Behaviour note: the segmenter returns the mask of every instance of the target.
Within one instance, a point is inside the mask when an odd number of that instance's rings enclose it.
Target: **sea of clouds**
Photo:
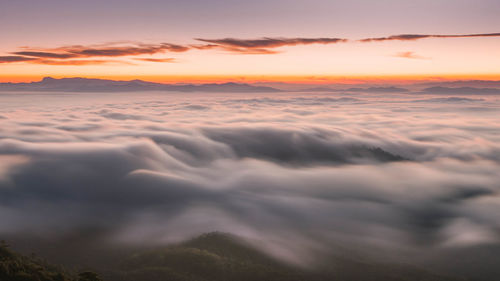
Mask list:
[[[365,248],[437,251],[441,249],[462,248],[500,244],[500,100],[497,96],[473,97],[435,97],[430,95],[285,93],[262,94],[142,93],[0,93],[0,235],[31,235],[39,237],[58,237],[84,230],[94,239],[126,243],[166,244],[209,231],[225,231],[246,237],[274,255],[293,262],[310,262],[336,245],[361,245]]]

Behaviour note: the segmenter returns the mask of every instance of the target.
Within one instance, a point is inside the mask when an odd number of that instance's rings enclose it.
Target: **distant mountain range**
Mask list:
[[[391,86],[392,87],[379,87],[359,88],[350,88],[343,91],[352,92],[362,92],[381,93],[393,93],[408,92],[409,90],[404,88],[400,88]]]
[[[461,87],[484,88],[500,88],[500,81],[480,80],[459,80],[457,81],[449,81],[429,82],[421,83],[415,84],[415,85],[423,87],[438,87],[436,86],[445,87]]]
[[[447,87],[438,86],[434,87],[424,88],[420,93],[430,94],[451,95],[449,94],[458,95],[496,95],[500,94],[500,88],[486,88],[464,87]]]
[[[444,95],[500,95],[500,86],[497,88],[469,87],[449,87],[439,86],[429,87],[418,90],[418,89],[411,90],[404,88],[394,87],[379,87],[357,88],[336,89],[325,87],[309,88],[296,91],[299,92],[321,92],[344,93],[376,93],[380,94],[384,93],[388,94],[393,93],[406,93],[421,94]]]
[[[45,77],[40,82],[20,83],[0,83],[0,91],[45,91],[68,92],[122,92],[145,91],[167,91],[190,92],[246,92],[250,93],[255,92],[279,92],[280,90],[271,87],[259,86],[255,86],[248,84],[231,82],[218,84],[214,83],[208,84],[165,84],[142,81],[143,80],[119,81],[99,79],[77,78],[67,78],[57,79],[49,77]]]
[[[390,86],[391,87],[373,87],[363,88],[355,87],[343,89],[336,89],[325,87],[318,87],[302,89],[297,91],[304,92],[353,92],[374,93],[397,93],[406,92],[410,91],[408,89]]]
[[[139,80],[120,81],[101,79],[77,78],[65,78],[57,79],[49,77],[45,77],[41,81],[25,83],[0,83],[0,91],[30,91],[75,92],[123,92],[146,91],[204,92],[233,93],[268,93],[289,91],[298,92],[321,92],[344,93],[406,93],[452,95],[496,95],[500,94],[500,81],[469,81],[439,82],[425,83],[410,85],[409,89],[392,86],[380,86],[339,88],[338,85],[334,87],[314,87],[302,89],[286,90],[269,86],[230,82],[226,83],[190,84],[166,84],[150,82]]]

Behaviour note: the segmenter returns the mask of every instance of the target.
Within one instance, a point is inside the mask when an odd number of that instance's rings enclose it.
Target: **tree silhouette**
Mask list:
[[[99,275],[93,272],[87,271],[78,274],[78,281],[104,281],[97,276]]]

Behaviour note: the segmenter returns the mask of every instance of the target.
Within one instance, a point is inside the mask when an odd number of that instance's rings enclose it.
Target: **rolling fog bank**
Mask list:
[[[496,95],[365,93],[265,93],[243,94],[137,92],[133,93],[51,93],[15,92],[0,95],[0,237],[6,237],[13,245],[28,251],[31,247],[56,258],[66,255],[62,246],[74,245],[75,252],[96,248],[148,249],[184,241],[203,233],[221,231],[236,235],[278,260],[303,268],[315,267],[332,256],[353,256],[369,260],[411,263],[438,271],[470,276],[488,278],[500,273],[493,265],[500,261],[500,100]]]

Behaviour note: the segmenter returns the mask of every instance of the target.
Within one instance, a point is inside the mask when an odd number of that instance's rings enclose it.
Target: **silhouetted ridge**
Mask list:
[[[357,92],[376,93],[391,93],[408,92],[408,89],[391,86],[392,87],[379,87],[359,88],[351,88],[343,90],[343,91],[350,92]]]
[[[161,249],[147,251],[133,255],[122,263],[122,271],[118,276],[114,276],[112,280],[142,281],[177,280],[211,280],[215,281],[248,280],[305,280],[302,273],[277,261],[252,247],[244,241],[233,235],[217,232],[202,235],[186,242]]]
[[[273,264],[278,263],[273,259],[259,251],[242,239],[231,234],[219,232],[210,232],[202,235],[181,244],[184,247],[194,248],[214,253],[222,257],[235,259],[256,261]]]
[[[121,265],[121,269],[107,275],[111,281],[158,281],[162,280],[183,281],[188,280],[199,281],[258,281],[262,280],[275,281],[322,281],[337,280],[370,281],[463,281],[468,279],[461,279],[435,274],[412,266],[401,264],[382,264],[339,257],[327,257],[315,268],[307,269],[282,263],[254,247],[239,237],[229,234],[218,232],[211,232],[176,245],[137,253],[124,260]]]
[[[302,89],[298,91],[300,92],[352,92],[373,93],[393,93],[408,92],[409,90],[405,88],[401,88],[392,86],[388,87],[376,87],[360,88],[356,87],[344,89],[335,89],[327,87],[317,87]]]
[[[485,88],[463,87],[449,87],[435,86],[437,87],[432,87],[426,88],[421,91],[421,93],[430,94],[451,94],[458,95],[462,94],[469,95],[495,95],[500,94],[500,89],[492,88]]]
[[[66,272],[63,268],[51,265],[37,258],[22,256],[13,252],[3,245],[0,246],[0,281],[160,281],[237,281],[324,281],[337,280],[372,281],[476,281],[465,278],[457,278],[436,274],[411,265],[371,262],[365,259],[342,256],[325,256],[315,267],[307,269],[296,265],[288,265],[277,260],[253,246],[241,238],[234,235],[218,232],[212,232],[194,238],[185,242],[165,247],[156,248],[148,250],[139,250],[115,261],[103,260],[97,253],[93,259],[95,263],[93,267],[97,269],[102,279],[95,273],[88,271],[83,272],[78,275]],[[79,269],[78,263],[71,266]],[[74,255],[80,255],[76,250]]]
[[[217,84],[213,83],[207,84],[167,84],[148,82],[136,79],[128,81],[120,81],[100,79],[94,79],[75,77],[77,78],[65,78],[57,79],[50,77],[44,77],[40,82],[22,83],[0,83],[0,90],[9,91],[46,91],[69,92],[122,92],[145,91],[168,91],[191,92],[277,92],[281,90],[270,87],[258,86],[242,83],[236,83],[232,82]]]
[[[6,244],[2,242],[0,245],[0,281],[99,281],[101,280],[96,273],[87,271],[76,275],[70,273],[61,267],[59,266],[52,265],[41,259],[34,256],[29,257],[18,254],[8,248]]]

